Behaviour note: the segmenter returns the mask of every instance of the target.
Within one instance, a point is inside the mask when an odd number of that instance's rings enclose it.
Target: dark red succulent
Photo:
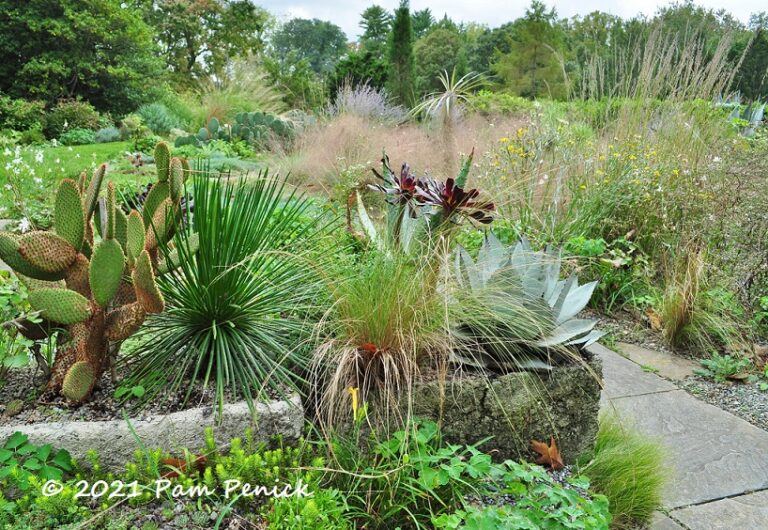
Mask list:
[[[427,177],[418,180],[415,198],[418,203],[441,208],[444,220],[453,220],[456,215],[469,217],[483,224],[490,224],[494,218],[488,213],[494,210],[494,204],[490,202],[482,202],[475,200],[480,192],[476,189],[471,189],[467,191],[456,185],[454,178],[449,178],[444,182]]]
[[[373,184],[368,187],[382,192],[387,195],[387,201],[393,204],[406,205],[412,200],[416,193],[417,180],[410,167],[407,163],[403,163],[399,176],[394,173],[389,164],[389,160],[386,156],[382,159],[384,170],[384,176],[373,169],[372,170],[376,177],[381,180],[385,184]]]

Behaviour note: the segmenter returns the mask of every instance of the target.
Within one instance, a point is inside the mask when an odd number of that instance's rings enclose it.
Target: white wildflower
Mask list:
[[[30,221],[26,218],[22,218],[19,223],[19,230],[23,233],[29,231],[31,227],[31,225]]]

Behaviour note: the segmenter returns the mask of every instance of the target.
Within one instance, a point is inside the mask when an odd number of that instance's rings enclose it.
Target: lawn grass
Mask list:
[[[124,161],[120,160],[125,152],[130,151],[130,142],[115,142],[78,146],[31,146],[5,149],[0,154],[0,166],[3,170],[2,186],[0,196],[0,218],[44,217],[52,202],[53,193],[61,179],[66,178],[76,179],[82,171],[90,172],[101,163],[109,163],[108,177],[120,186],[137,182],[140,174]]]

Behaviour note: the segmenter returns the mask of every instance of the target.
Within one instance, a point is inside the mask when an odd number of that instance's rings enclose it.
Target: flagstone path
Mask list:
[[[603,361],[604,388],[602,398],[602,410],[616,410],[621,418],[631,422],[640,430],[657,439],[667,448],[672,477],[664,493],[662,510],[656,514],[651,530],[768,530],[768,433],[729,413],[699,400],[677,387],[670,381],[684,378],[692,369],[692,363],[663,354],[628,345],[618,345],[627,358],[598,344],[590,347]]]

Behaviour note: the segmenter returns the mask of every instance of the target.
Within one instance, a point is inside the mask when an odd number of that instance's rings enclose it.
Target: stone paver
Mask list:
[[[669,449],[669,465],[675,469],[664,495],[664,507],[673,508],[695,504],[768,487],[768,433],[718,408],[698,400],[682,390],[612,400],[621,417],[633,422],[638,428],[652,437],[657,437]]]
[[[618,343],[617,347],[621,353],[638,365],[651,367],[657,370],[659,375],[665,378],[677,381],[682,380],[689,376],[693,375],[693,369],[700,367],[697,363],[679,356],[652,350],[635,345],[626,343]]]
[[[653,530],[683,530],[685,529],[676,522],[666,515],[660,512],[656,512],[651,522],[650,527]]]
[[[678,390],[674,384],[659,377],[652,373],[644,371],[635,363],[598,344],[590,345],[590,351],[597,355],[603,363],[604,385],[603,393],[605,397],[613,399],[659,392]]]
[[[755,530],[768,528],[768,490],[755,493],[744,495],[680,509],[671,512],[671,516],[691,530]]]
[[[672,476],[663,496],[663,508],[667,515],[658,512],[651,526],[652,530],[768,529],[768,491],[768,472],[768,433],[723,410],[698,400],[661,377],[645,371],[637,364],[603,347],[590,347],[603,361],[604,386],[602,408],[615,411],[650,437],[658,439],[667,449]]]

